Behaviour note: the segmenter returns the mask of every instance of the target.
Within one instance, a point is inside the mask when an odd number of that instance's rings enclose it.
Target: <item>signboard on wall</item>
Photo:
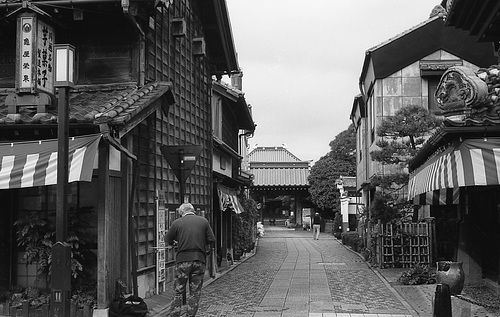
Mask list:
[[[46,92],[51,94],[55,93],[53,84],[54,78],[54,58],[53,54],[55,37],[53,28],[48,24],[39,19],[36,14],[23,14],[18,17],[17,52],[16,89],[20,93],[33,93],[39,91]]]
[[[165,207],[165,203],[163,195],[157,195],[157,230],[156,234],[157,238],[157,250],[156,254],[157,274],[156,285],[157,293],[161,293],[165,291],[166,273],[166,255],[167,249],[164,241],[164,237],[166,233],[166,220],[168,215]]]

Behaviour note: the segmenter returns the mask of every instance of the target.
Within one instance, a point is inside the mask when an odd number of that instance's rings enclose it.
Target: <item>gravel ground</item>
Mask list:
[[[484,307],[487,311],[495,316],[500,316],[500,295],[497,295],[496,292],[485,286],[481,286],[475,287],[466,286],[463,290],[462,295],[456,297],[460,298],[470,302],[477,305]]]

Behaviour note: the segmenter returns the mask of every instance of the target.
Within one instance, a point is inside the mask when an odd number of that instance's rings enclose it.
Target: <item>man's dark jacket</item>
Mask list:
[[[176,257],[176,263],[191,261],[199,261],[205,264],[206,260],[206,252],[208,249],[207,244],[215,244],[215,237],[208,221],[203,217],[192,214],[187,214],[173,222],[165,237],[165,241],[167,245],[174,245],[174,240],[178,242]]]

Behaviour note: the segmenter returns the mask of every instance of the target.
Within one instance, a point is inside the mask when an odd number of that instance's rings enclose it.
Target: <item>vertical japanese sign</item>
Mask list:
[[[157,262],[157,292],[158,294],[165,291],[166,271],[166,251],[167,253],[164,237],[166,233],[166,212],[164,197],[157,195],[157,246],[156,258]]]
[[[21,15],[18,19],[18,37],[17,41],[18,47],[18,62],[16,76],[16,87],[19,92],[33,93],[39,90],[53,94],[53,76],[54,60],[53,56],[54,38],[54,32],[52,27],[39,19],[34,15]]]

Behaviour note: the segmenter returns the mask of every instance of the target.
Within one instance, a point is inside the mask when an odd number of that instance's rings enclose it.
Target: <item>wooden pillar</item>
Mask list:
[[[127,221],[121,221],[121,231],[123,239],[121,239],[120,248],[120,256],[121,254],[120,263],[121,263],[120,270],[120,278],[128,285],[133,285],[131,278],[131,246],[128,238],[129,226],[131,226],[128,220],[129,218],[130,203],[131,205],[130,197],[135,194],[132,191],[133,186],[132,185],[135,176],[134,171],[134,162],[125,155],[121,155],[121,170],[122,174],[121,183],[121,205],[122,207],[120,213],[122,219],[127,219]],[[133,145],[132,138],[127,137],[123,137],[122,140],[126,148],[131,149]]]
[[[110,294],[110,290],[114,289],[114,286],[110,285],[111,281],[109,281],[109,266],[110,262],[109,255],[111,251],[109,248],[109,238],[110,240],[108,229],[111,219],[109,219],[109,202],[110,198],[109,181],[109,145],[102,141],[99,146],[98,180],[99,194],[98,198],[97,225],[98,240],[97,257],[97,304],[98,308],[107,308],[112,299],[112,294]]]

